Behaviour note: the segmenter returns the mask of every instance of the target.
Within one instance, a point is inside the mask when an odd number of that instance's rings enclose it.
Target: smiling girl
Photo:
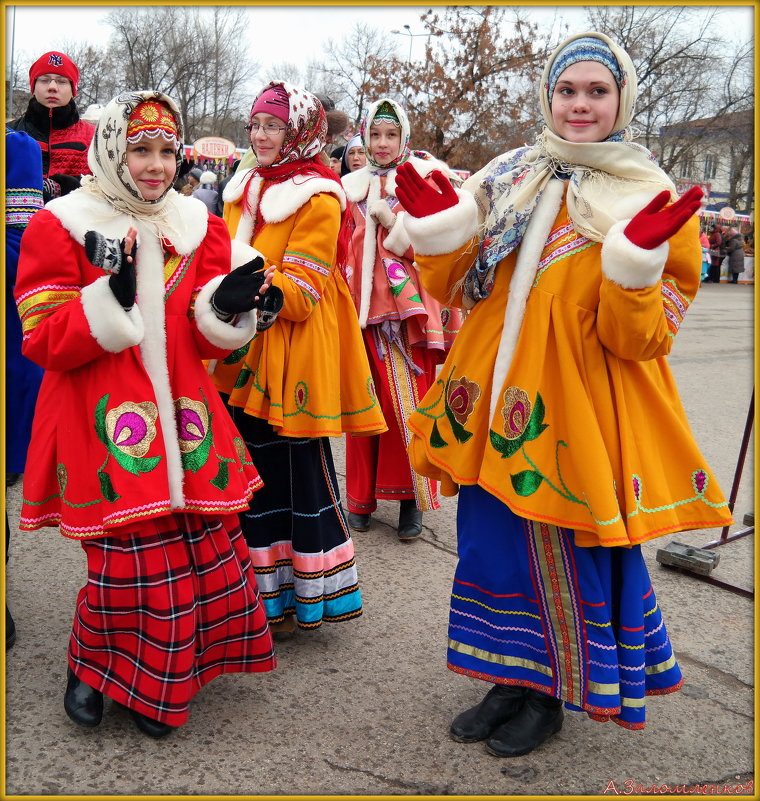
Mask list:
[[[728,505],[692,436],[666,358],[700,283],[699,189],[678,198],[672,181],[629,133],[638,83],[630,57],[604,34],[593,32],[570,37],[549,58],[538,91],[545,127],[535,144],[497,157],[455,191],[440,179],[437,191],[406,166],[399,169],[398,192],[408,212],[407,228],[426,287],[439,299],[452,298],[471,310],[436,383],[410,419],[412,464],[421,473],[440,480],[446,494],[458,493],[458,561],[450,605],[448,663],[451,670],[493,683],[484,700],[456,716],[450,727],[451,738],[466,743],[484,741],[492,756],[514,757],[529,753],[563,727],[563,706],[630,729],[645,728],[647,697],[673,693],[683,682],[641,552],[641,543],[677,531],[729,525]]]
[[[51,202],[33,217],[22,241],[15,295],[22,323],[24,354],[45,369],[36,412],[23,491],[22,530],[58,526],[64,536],[80,541],[87,559],[88,581],[79,593],[69,648],[65,711],[81,727],[98,726],[106,696],[128,709],[141,732],[158,739],[187,721],[192,696],[221,672],[267,672],[275,666],[270,632],[237,516],[262,483],[203,366],[202,359],[223,358],[255,335],[257,306],[274,291],[258,260],[230,273],[230,243],[225,226],[200,201],[177,194],[171,187],[180,161],[182,127],[177,104],[159,92],[124,92],[106,105],[88,154],[93,176],[84,178],[82,188]]]

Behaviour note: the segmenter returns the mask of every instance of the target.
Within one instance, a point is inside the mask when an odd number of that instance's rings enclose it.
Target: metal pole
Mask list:
[[[10,60],[10,78],[8,84],[8,105],[7,114],[8,118],[12,117],[13,99],[14,69],[15,30],[15,23],[16,7],[13,5],[12,22],[11,47]]]

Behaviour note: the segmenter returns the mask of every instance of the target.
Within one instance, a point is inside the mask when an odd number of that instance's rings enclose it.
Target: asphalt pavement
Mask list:
[[[674,540],[699,548],[719,538],[720,531],[696,531],[665,537],[643,546],[653,583],[686,682],[680,693],[647,699],[648,728],[637,733],[569,711],[561,733],[529,755],[504,760],[486,754],[483,744],[457,744],[446,735],[453,716],[479,701],[490,685],[449,672],[445,662],[448,598],[456,562],[455,499],[445,498],[441,511],[425,513],[423,537],[412,543],[399,543],[394,532],[398,505],[382,501],[369,531],[354,535],[365,612],[359,619],[297,634],[276,646],[280,666],[268,675],[225,675],[208,684],[193,701],[189,723],[158,742],[139,733],[126,713],[107,700],[103,722],[94,730],[79,729],[65,714],[66,653],[76,595],[86,576],[83,549],[51,528],[32,533],[16,532],[22,486],[18,484],[7,492],[12,538],[7,573],[7,599],[18,627],[17,641],[6,657],[6,797],[214,796],[601,796],[661,792],[680,787],[701,794],[754,793],[754,600],[658,563],[655,553]],[[754,289],[751,285],[704,285],[686,317],[670,359],[694,435],[727,496],[730,492],[754,381]],[[711,575],[728,585],[752,589],[754,578],[753,535],[719,546],[720,562]],[[734,533],[745,528],[743,517],[754,509],[754,442],[752,438],[736,501]],[[343,441],[335,440],[333,449],[340,478],[345,476]]]

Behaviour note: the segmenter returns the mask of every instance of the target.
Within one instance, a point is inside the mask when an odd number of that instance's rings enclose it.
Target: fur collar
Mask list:
[[[341,178],[348,200],[355,203],[364,200],[369,192],[370,178],[376,172],[370,172],[370,168],[366,166]],[[426,177],[431,172],[437,168],[447,175],[450,171],[446,164],[437,159],[424,159],[411,155],[408,160],[422,177]],[[396,182],[396,167],[387,173],[385,188],[386,193],[395,196]]]
[[[58,218],[63,226],[78,243],[83,246],[85,233],[89,230],[95,229],[105,237],[123,239],[130,225],[140,229],[132,216],[117,211],[106,201],[84,190],[76,190],[67,195],[50,201],[45,207]],[[208,223],[208,211],[203,202],[196,198],[188,197],[175,193],[170,193],[167,200],[167,205],[173,227],[180,232],[171,243],[178,255],[187,255],[195,250],[206,235]]]

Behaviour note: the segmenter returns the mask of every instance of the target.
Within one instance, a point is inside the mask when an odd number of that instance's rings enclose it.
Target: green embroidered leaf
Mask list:
[[[539,487],[543,479],[543,475],[531,470],[526,470],[510,476],[511,481],[514,489],[519,495],[525,497],[534,493]]]
[[[104,499],[110,502],[114,502],[121,497],[116,492],[113,487],[109,474],[105,472],[99,471],[98,476],[102,494]]]
[[[222,363],[227,365],[236,363],[241,359],[247,354],[250,347],[251,342],[248,343],[229,354],[223,361]]]
[[[227,463],[227,460],[220,460],[218,472],[214,479],[212,479],[210,483],[218,488],[218,489],[223,490],[228,486],[229,480],[229,471]]]
[[[201,469],[207,462],[212,441],[212,434],[211,415],[209,415],[209,420],[208,429],[204,438],[199,446],[194,450],[188,453],[181,453],[183,469],[194,473]]]
[[[422,303],[422,300],[419,294],[416,293],[408,298],[411,301]]]
[[[111,445],[107,435],[106,424],[106,407],[110,394],[110,393],[103,396],[98,402],[95,409],[95,428],[98,438],[107,446]]]
[[[441,448],[447,446],[448,444],[441,436],[437,425],[437,421],[434,421],[433,426],[430,437],[430,443],[431,447],[436,448]]]
[[[409,281],[410,279],[408,278],[399,284],[394,286],[392,284],[390,287],[392,294],[396,297],[400,295],[403,289]]]
[[[521,436],[522,441],[531,441],[537,438],[549,425],[542,423],[545,415],[545,406],[539,393],[537,393],[531,416],[526,427]]]
[[[241,371],[235,383],[234,388],[236,389],[244,387],[254,373],[246,366],[244,366]]]
[[[158,465],[161,460],[162,456],[139,458],[133,457],[123,452],[109,441],[107,443],[109,451],[114,457],[121,467],[134,475],[150,472]]]
[[[445,405],[445,413],[451,425],[452,431],[458,442],[463,443],[467,442],[472,436],[472,432],[468,432],[457,420],[447,402]]]
[[[493,430],[489,430],[490,440],[492,447],[502,454],[502,458],[507,458],[511,456],[520,449],[524,441],[524,435],[521,436],[514,440],[510,440],[502,436]]]

